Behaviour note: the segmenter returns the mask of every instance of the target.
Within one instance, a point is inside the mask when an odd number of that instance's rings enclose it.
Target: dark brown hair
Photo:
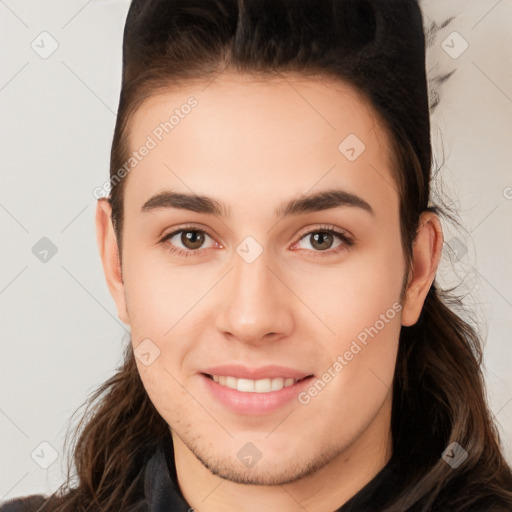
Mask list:
[[[314,77],[329,77],[352,85],[367,98],[392,141],[397,186],[399,191],[402,243],[408,264],[421,212],[438,209],[429,206],[432,161],[424,36],[420,8],[415,0],[133,0],[127,18],[124,35],[122,89],[112,147],[110,173],[113,179],[129,157],[128,134],[131,117],[147,98],[170,87],[196,80],[207,82],[223,71],[235,71],[261,77],[293,73]],[[447,511],[484,510],[483,503],[512,507],[512,474],[501,453],[498,434],[486,402],[481,368],[482,350],[477,332],[455,312],[459,305],[454,297],[440,292],[433,283],[418,322],[401,330],[393,391],[392,422],[393,453],[391,462],[401,475],[400,486],[385,512],[442,510]],[[172,443],[168,425],[153,407],[139,377],[131,346],[127,346],[124,365],[91,398],[76,431],[76,442],[73,447],[76,485],[68,483],[58,500],[62,511],[137,511],[145,464],[159,442]],[[122,244],[123,206],[123,181],[113,181],[109,199],[118,243]],[[468,459],[458,469],[452,469],[440,455],[454,441],[468,451]]]

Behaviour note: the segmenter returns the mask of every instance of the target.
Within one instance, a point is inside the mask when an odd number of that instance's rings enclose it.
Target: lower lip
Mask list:
[[[204,374],[200,374],[210,393],[220,402],[234,412],[239,414],[258,415],[267,414],[277,410],[297,397],[300,392],[311,383],[312,375],[290,386],[281,388],[281,390],[264,393],[252,392],[242,392],[222,385],[214,381]]]

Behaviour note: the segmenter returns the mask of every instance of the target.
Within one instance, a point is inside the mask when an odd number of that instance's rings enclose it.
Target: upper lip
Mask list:
[[[284,378],[292,378],[299,380],[312,374],[310,374],[293,368],[275,365],[268,365],[256,368],[251,368],[240,365],[222,365],[204,369],[200,372],[211,375],[222,376],[231,376],[237,378],[256,380],[267,378],[283,377]]]

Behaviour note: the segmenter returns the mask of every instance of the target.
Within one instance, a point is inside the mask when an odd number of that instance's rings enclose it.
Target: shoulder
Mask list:
[[[507,497],[495,495],[484,495],[480,497],[472,499],[470,504],[465,505],[461,505],[454,503],[452,505],[448,502],[444,502],[442,506],[438,506],[433,508],[432,512],[444,512],[447,510],[461,512],[512,512],[512,501],[511,496]]]
[[[32,495],[24,497],[14,498],[0,503],[0,512],[36,512],[40,510],[42,506],[47,502],[47,498],[42,495]]]

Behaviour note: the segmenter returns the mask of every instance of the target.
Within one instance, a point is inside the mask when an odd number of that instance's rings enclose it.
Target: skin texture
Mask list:
[[[139,148],[160,122],[193,95],[199,104],[126,176],[121,275],[118,252],[107,200],[97,201],[98,244],[107,282],[121,320],[131,327],[133,347],[150,338],[161,354],[149,367],[136,360],[142,380],[152,402],[171,428],[179,485],[190,506],[202,512],[247,510],[331,512],[349,499],[384,466],[391,456],[391,390],[401,325],[415,324],[439,263],[443,235],[436,215],[423,213],[410,269],[406,268],[400,237],[399,208],[388,138],[374,111],[358,93],[345,83],[288,76],[260,79],[225,73],[213,82],[176,87],[150,98],[136,113],[131,122],[130,148]],[[289,366],[320,378],[366,327],[375,326],[384,314],[388,321],[307,405],[294,399],[276,411],[261,416],[236,414],[211,397],[199,372],[208,367],[229,363],[255,367],[271,364]],[[374,211],[348,206],[286,217],[275,217],[275,209],[292,199],[331,188],[341,188],[364,199]],[[226,204],[232,214],[225,218],[181,209],[163,208],[141,213],[141,206],[154,195],[165,190],[209,196]],[[162,243],[162,238],[187,224],[208,232],[199,250],[184,244],[180,233]],[[248,235],[254,238],[264,251],[254,262],[248,264],[235,250]],[[365,150],[352,162],[337,147],[351,133],[365,143]],[[262,454],[260,461],[248,469],[236,455],[250,441]],[[318,245],[311,234],[325,232],[324,227],[343,230],[354,242],[348,246],[335,236]],[[171,244],[190,253],[186,256],[170,252]],[[400,301],[405,275],[409,277],[403,305]],[[394,304],[396,315],[386,314]]]

